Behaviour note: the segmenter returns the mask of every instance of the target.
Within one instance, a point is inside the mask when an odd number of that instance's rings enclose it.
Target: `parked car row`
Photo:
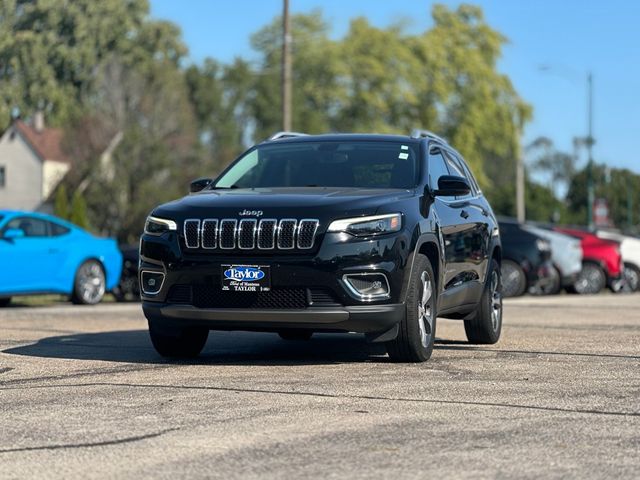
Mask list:
[[[612,292],[634,292],[640,290],[640,239],[611,231],[601,231],[591,232],[585,229],[534,224],[521,224],[510,218],[500,218],[500,226],[503,249],[502,274],[504,296],[518,296],[527,292],[533,294],[557,294],[563,289],[569,292],[581,294],[596,294],[608,287]]]
[[[0,307],[8,305],[14,296],[53,293],[67,295],[74,304],[94,304],[100,302],[106,292],[111,292],[117,301],[139,300],[140,294],[138,271],[139,254],[138,245],[128,245],[118,248],[115,240],[98,238],[70,223],[53,216],[38,213],[0,210],[0,256],[3,260],[3,267],[0,271]],[[594,233],[583,229],[527,223],[522,224],[511,218],[500,218],[499,223],[503,249],[501,269],[503,296],[513,297],[525,294],[544,295],[556,294],[563,290],[580,294],[595,294],[608,287],[614,292],[635,292],[640,290],[640,239],[609,230],[599,230]]]

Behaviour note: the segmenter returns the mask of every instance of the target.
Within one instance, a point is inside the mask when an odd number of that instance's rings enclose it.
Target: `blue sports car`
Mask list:
[[[7,306],[12,296],[48,293],[68,294],[73,302],[79,304],[97,304],[105,293],[118,285],[122,266],[122,257],[115,240],[98,238],[72,224],[53,216],[29,212],[0,210],[0,306]]]

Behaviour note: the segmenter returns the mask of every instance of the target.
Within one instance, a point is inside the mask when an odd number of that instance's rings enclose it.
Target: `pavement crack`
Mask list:
[[[93,369],[67,374],[24,378],[2,381],[0,382],[0,386],[17,385],[40,381],[51,381],[62,380],[85,377],[88,376],[103,375],[123,373],[129,373],[167,368],[170,368],[174,365],[166,365],[162,364],[160,365],[141,367],[121,367],[106,369]]]
[[[185,385],[153,384],[140,384],[109,382],[90,382],[92,383],[45,385],[28,387],[33,389],[38,388],[63,388],[68,387],[73,388],[97,386],[104,386],[134,388],[147,388],[218,391],[242,393],[257,393],[277,395],[283,395],[306,396],[323,398],[364,400],[437,404],[488,407],[531,410],[552,412],[597,415],[631,417],[640,417],[640,412],[611,411],[605,410],[572,408],[493,402],[420,398],[398,397],[390,397],[370,395],[356,395],[323,393],[319,392],[254,389],[234,387],[197,386]],[[16,389],[19,387],[0,388],[0,390]]]
[[[31,451],[46,450],[73,449],[116,445],[135,442],[157,437],[173,431],[179,430],[179,428],[171,428],[157,432],[141,435],[97,442],[86,442],[71,444],[58,444],[27,447],[18,447],[14,448],[0,449],[0,454],[7,453]]]

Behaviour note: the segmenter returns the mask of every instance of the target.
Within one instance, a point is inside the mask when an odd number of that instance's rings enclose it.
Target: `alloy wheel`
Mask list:
[[[500,285],[500,280],[498,271],[494,270],[491,274],[491,281],[490,285],[491,293],[491,319],[493,330],[497,331],[501,323],[502,315],[502,295]]]
[[[418,302],[418,324],[420,332],[420,336],[422,345],[427,348],[430,342],[433,331],[433,310],[430,303],[433,294],[432,283],[429,275],[427,271],[424,271],[421,275],[420,279],[421,283],[421,289],[422,293]]]
[[[96,262],[88,262],[81,266],[78,275],[79,295],[84,303],[91,304],[97,303],[103,296],[105,292],[105,277],[101,267]]]

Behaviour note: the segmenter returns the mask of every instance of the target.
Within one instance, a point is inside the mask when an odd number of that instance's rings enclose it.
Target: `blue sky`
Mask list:
[[[525,131],[525,143],[541,135],[549,136],[559,148],[571,151],[573,136],[586,135],[586,75],[590,69],[594,76],[594,135],[597,141],[594,151],[596,161],[640,172],[640,11],[640,0],[541,0],[523,1],[501,0],[481,0],[473,2],[482,6],[489,24],[509,38],[499,69],[510,77],[520,95],[534,107],[534,118]],[[254,56],[249,43],[249,36],[281,12],[282,0],[151,0],[152,16],[173,21],[181,27],[192,61],[199,62],[207,56],[230,62],[236,55],[248,58]],[[383,27],[399,20],[407,22],[409,32],[420,32],[432,24],[429,13],[433,2],[416,0],[290,0],[292,12],[309,12],[319,7],[331,23],[334,37],[339,38],[347,31],[350,19],[357,16],[365,16],[376,26]],[[454,7],[461,2],[445,1],[441,2]],[[546,73],[539,70],[542,64],[551,67]]]

